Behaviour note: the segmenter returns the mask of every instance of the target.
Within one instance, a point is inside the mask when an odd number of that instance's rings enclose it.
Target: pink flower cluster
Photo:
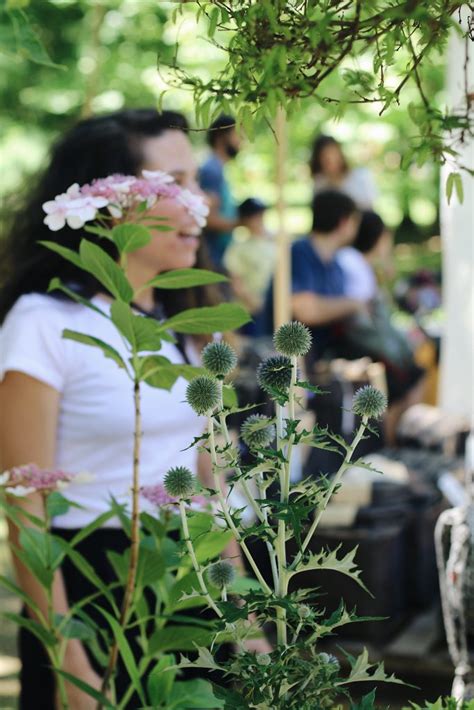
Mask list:
[[[24,496],[36,491],[45,491],[50,492],[57,489],[63,488],[73,480],[74,476],[65,473],[61,471],[53,471],[41,469],[35,464],[28,464],[13,468],[5,472],[0,475],[0,486],[4,487],[7,493],[19,496]]]
[[[95,180],[91,183],[80,186],[76,183],[69,187],[66,192],[43,204],[43,209],[46,214],[44,222],[52,231],[58,231],[66,225],[73,229],[79,229],[96,218],[98,210],[105,207],[114,218],[120,219],[127,212],[144,203],[149,210],[161,197],[174,200],[185,207],[200,227],[204,227],[209,210],[203,198],[177,185],[171,175],[161,171],[150,171],[144,170],[141,177],[121,175],[117,174]]]
[[[179,503],[179,499],[168,494],[162,484],[157,484],[150,486],[144,486],[140,488],[140,492],[143,497],[155,506],[160,507],[168,505],[176,505]],[[209,505],[208,499],[203,496],[193,496],[191,499],[190,507],[194,509],[202,509]]]

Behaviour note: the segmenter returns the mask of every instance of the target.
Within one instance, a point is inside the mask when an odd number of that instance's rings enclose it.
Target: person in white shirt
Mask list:
[[[130,382],[117,367],[98,350],[61,338],[64,327],[100,337],[124,354],[123,343],[108,320],[79,304],[47,293],[50,280],[55,276],[106,312],[111,299],[89,275],[39,244],[45,238],[77,251],[83,232],[67,228],[51,233],[43,223],[42,204],[64,191],[74,182],[81,184],[116,173],[138,175],[142,169],[166,171],[180,184],[198,195],[197,166],[187,134],[186,120],[179,114],[138,108],[87,119],[79,123],[54,146],[50,164],[26,203],[18,212],[3,247],[0,302],[0,471],[33,462],[41,468],[94,474],[92,481],[69,487],[67,496],[82,506],[52,520],[55,533],[68,539],[107,508],[111,495],[125,501],[130,490],[134,419]],[[141,460],[141,485],[161,483],[169,466],[183,465],[198,473],[197,449],[184,450],[203,429],[203,423],[184,402],[186,382],[180,377],[170,392],[142,385],[143,446]],[[162,271],[195,266],[200,246],[200,229],[186,208],[173,201],[155,208],[172,229],[163,234],[158,232],[148,245],[128,255],[127,276],[135,290]],[[20,708],[54,710],[54,683],[42,648],[35,638],[22,630],[20,634],[21,678]],[[107,585],[114,579],[104,549],[125,550],[128,542],[124,532],[112,520],[108,527],[97,530],[81,550]],[[194,291],[161,291],[159,305],[152,288],[143,288],[136,300],[137,311],[156,316],[158,306],[169,316],[181,309],[210,302],[205,288]],[[67,646],[64,669],[95,688],[100,688],[99,670],[78,639],[71,640]],[[68,603],[81,598],[80,574],[65,566],[55,580],[53,604],[59,613],[68,609]],[[174,362],[198,362],[196,343],[189,339],[177,346],[164,342],[162,354]],[[40,586],[31,573],[14,558],[19,585],[43,608],[46,603]],[[67,685],[70,707],[76,710],[92,710],[97,703],[71,684]],[[19,503],[37,516],[44,516],[42,496],[35,492]],[[12,543],[18,545],[18,530],[12,526],[10,533]],[[119,676],[119,686],[129,681]]]
[[[313,180],[314,194],[329,189],[336,189],[346,194],[353,199],[358,209],[372,209],[377,193],[370,171],[364,167],[358,167],[352,168],[345,157],[340,143],[331,136],[322,134],[317,136],[313,143],[309,166]]]

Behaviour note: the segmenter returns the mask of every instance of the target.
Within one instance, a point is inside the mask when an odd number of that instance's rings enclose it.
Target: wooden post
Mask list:
[[[276,328],[291,319],[290,297],[291,285],[291,256],[288,236],[285,225],[285,212],[286,208],[284,190],[286,175],[287,141],[287,133],[286,114],[283,108],[279,107],[277,111],[275,129],[277,143],[276,168],[277,200],[278,225],[277,242],[277,257],[274,284],[273,300],[274,326]]]

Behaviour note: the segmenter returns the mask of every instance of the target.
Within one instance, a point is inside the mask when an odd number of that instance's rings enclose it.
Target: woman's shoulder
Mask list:
[[[72,301],[41,293],[28,293],[19,297],[10,310],[5,319],[5,326],[20,321],[29,320],[32,324],[49,322],[52,324],[59,324],[66,321],[70,322],[72,316],[84,307],[77,304]]]

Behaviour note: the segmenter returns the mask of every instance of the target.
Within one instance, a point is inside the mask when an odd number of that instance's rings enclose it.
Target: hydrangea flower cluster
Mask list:
[[[46,214],[44,221],[51,231],[58,231],[66,225],[73,229],[79,229],[96,218],[98,210],[106,208],[113,218],[121,219],[125,212],[143,204],[149,209],[161,198],[171,199],[182,205],[191,215],[199,227],[204,227],[209,210],[203,198],[176,184],[173,177],[165,172],[144,170],[141,177],[121,175],[117,174],[95,180],[80,187],[77,183],[70,186],[66,192],[43,204],[43,209]]]
[[[156,506],[161,508],[162,507],[170,505],[177,505],[179,502],[179,497],[169,495],[163,484],[158,484],[154,485],[144,486],[140,487],[140,492],[144,499]],[[201,509],[209,507],[209,500],[203,496],[195,495],[190,500],[190,507],[193,509]]]
[[[13,468],[5,472],[0,475],[0,484],[5,490],[9,494],[20,496],[25,496],[37,491],[51,492],[66,487],[75,477],[62,471],[53,471],[41,469],[35,464],[28,464]]]

